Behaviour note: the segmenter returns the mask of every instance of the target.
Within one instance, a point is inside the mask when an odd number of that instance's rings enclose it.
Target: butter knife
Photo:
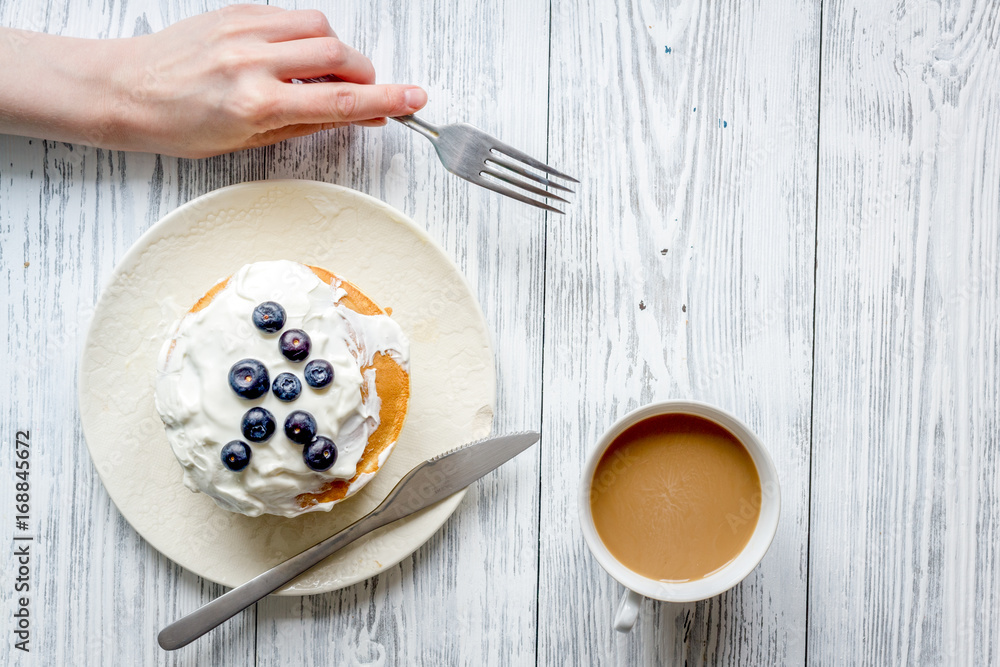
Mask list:
[[[461,490],[537,442],[539,433],[526,432],[490,438],[466,445],[421,463],[403,477],[377,508],[343,530],[237,587],[163,629],[158,636],[158,643],[164,650],[174,650],[185,646],[290,581],[345,546],[372,531],[423,509]]]

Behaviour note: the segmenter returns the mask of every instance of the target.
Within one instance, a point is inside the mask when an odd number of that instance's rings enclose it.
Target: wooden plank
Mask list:
[[[994,3],[965,0],[934,5],[844,0],[824,5],[819,190],[814,442],[809,631],[809,658],[818,664],[995,664],[1000,654],[1000,580],[996,548],[1000,534],[1000,328],[1000,57],[996,45],[1000,22]]]
[[[787,664],[805,660],[805,631],[819,22],[818,3],[792,0],[778,3],[644,2],[556,3],[553,11],[550,98],[550,160],[586,177],[572,215],[549,226],[546,269],[539,635],[539,664]],[[743,583],[722,596],[697,604],[644,603],[638,624],[630,635],[616,635],[611,622],[622,589],[590,556],[578,527],[576,497],[583,457],[613,420],[639,405],[666,398],[692,398],[714,403],[739,415],[759,434],[775,460],[782,486],[782,515],[776,538],[765,560]]]
[[[409,558],[380,576],[337,593],[300,599],[271,598],[258,605],[258,665],[379,663],[384,664],[529,664],[534,661],[537,541],[538,453],[530,451],[472,488],[444,529]],[[494,337],[499,386],[495,433],[539,427],[540,409],[541,342],[544,241],[544,217],[536,210],[470,185],[443,170],[428,141],[393,122],[382,130],[351,129],[288,142],[277,148],[266,172],[273,177],[311,178],[351,186],[385,200],[413,217],[455,258],[477,293]],[[310,2],[301,5],[325,11],[338,35],[373,59],[381,82],[419,83],[429,90],[430,102],[422,116],[433,122],[471,122],[538,156],[545,153],[548,16],[546,5],[526,0],[508,0],[488,6],[476,3],[429,4]]]
[[[255,617],[252,611],[194,645],[171,655],[159,650],[154,636],[165,624],[221,594],[223,589],[182,570],[150,548],[120,516],[105,492],[87,452],[76,411],[76,362],[100,288],[120,257],[150,224],[183,201],[214,187],[247,178],[261,158],[260,152],[198,162],[108,151],[0,135],[0,253],[4,275],[0,303],[10,325],[2,359],[12,389],[0,397],[3,442],[11,444],[16,429],[32,430],[32,529],[37,536],[32,603],[34,638],[30,655],[13,650],[10,641],[0,642],[0,664],[123,665],[192,663],[245,665],[254,662]],[[201,2],[126,4],[97,7],[73,3],[22,3],[0,0],[0,25],[85,37],[128,36],[156,29],[207,8]],[[0,481],[0,493],[9,500],[14,492],[6,459]],[[15,530],[6,520],[1,528],[5,543]],[[10,587],[3,586],[4,610],[8,609]]]

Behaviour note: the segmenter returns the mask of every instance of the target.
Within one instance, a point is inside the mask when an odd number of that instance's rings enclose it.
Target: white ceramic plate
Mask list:
[[[93,461],[109,494],[125,518],[155,549],[196,574],[228,586],[237,586],[349,524],[373,509],[403,475],[420,461],[489,434],[495,402],[495,370],[487,329],[476,299],[456,266],[422,229],[390,206],[350,189],[313,181],[281,180],[239,184],[208,193],[170,212],[139,239],[117,266],[96,307],[79,369],[79,400],[84,432]],[[355,283],[383,307],[388,307],[411,340],[411,397],[406,421],[393,454],[378,475],[357,495],[326,512],[314,512],[291,519],[271,516],[252,518],[221,510],[210,497],[187,490],[154,406],[153,390],[157,355],[171,323],[194,304],[209,288],[246,263],[269,259],[288,259],[323,267]],[[278,594],[300,595],[330,591],[364,580],[400,562],[436,532],[456,508],[464,492],[356,541],[290,584]]]

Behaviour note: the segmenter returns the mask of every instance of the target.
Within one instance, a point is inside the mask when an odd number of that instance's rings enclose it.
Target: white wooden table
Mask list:
[[[668,1],[316,2],[342,36],[372,57],[382,80],[423,83],[429,91],[428,120],[472,122],[583,180],[566,217],[549,216],[468,185],[443,171],[425,140],[399,127],[335,132],[249,152],[196,161],[114,152],[15,137],[0,137],[0,300],[7,334],[0,358],[6,384],[0,395],[0,542],[13,545],[14,433],[30,428],[33,451],[33,652],[13,651],[14,559],[5,546],[0,582],[0,664],[78,665],[499,664],[997,664],[1000,654],[1000,5],[982,0]],[[330,595],[269,599],[190,647],[168,655],[154,644],[159,628],[223,592],[152,551],[117,513],[89,460],[75,407],[75,363],[94,302],[114,265],[141,233],[166,212],[193,197],[228,184],[274,176],[316,179],[358,188],[401,209],[426,228],[455,258],[476,290],[495,338],[500,393],[495,431],[541,428],[541,446],[476,485],[443,530],[404,562],[379,577]],[[695,604],[646,603],[634,633],[619,636],[610,627],[620,588],[587,553],[576,519],[575,495],[583,454],[614,419],[644,402],[682,397],[713,402],[742,416],[766,442],[779,470],[784,498],[779,530],[767,557],[745,582],[721,597]],[[120,3],[0,0],[0,24],[76,36],[118,37],[153,31],[219,3],[173,0]]]

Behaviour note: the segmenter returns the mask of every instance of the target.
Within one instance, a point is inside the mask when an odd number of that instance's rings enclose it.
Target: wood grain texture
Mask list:
[[[424,547],[391,571],[338,593],[304,599],[270,598],[258,604],[258,665],[311,664],[530,664],[534,662],[538,479],[538,451],[525,453],[472,488],[452,519]],[[537,429],[540,418],[542,279],[545,227],[541,212],[473,186],[444,171],[428,141],[400,125],[394,123],[375,131],[353,130],[287,142],[277,147],[267,175],[332,181],[367,192],[406,212],[443,244],[473,285],[493,333],[499,384],[494,432]],[[548,32],[546,5],[528,0],[508,0],[488,6],[478,3],[431,4],[312,2],[301,4],[323,10],[340,36],[373,59],[380,81],[422,84],[431,99],[421,116],[433,122],[470,122],[538,156],[545,153]]]
[[[269,177],[314,178],[357,188],[397,206],[430,231],[459,263],[482,303],[494,340],[499,376],[496,432],[538,428],[540,408],[543,222],[542,213],[473,187],[446,173],[424,139],[395,124],[383,130],[343,130],[263,149],[199,161],[117,153],[3,136],[1,174],[4,269],[16,290],[3,297],[5,310],[20,329],[9,337],[5,353],[30,385],[25,398],[3,403],[5,423],[35,424],[40,456],[73,445],[73,460],[63,462],[58,477],[39,469],[37,497],[63,497],[74,513],[38,505],[35,515],[52,517],[43,535],[60,543],[45,553],[40,618],[59,630],[37,644],[42,664],[329,664],[360,663],[521,664],[534,662],[538,475],[537,452],[527,453],[475,486],[440,534],[396,568],[365,583],[334,594],[269,600],[202,640],[171,655],[158,650],[154,637],[159,628],[222,592],[178,568],[143,543],[111,505],[89,461],[76,417],[66,416],[65,406],[75,405],[73,386],[45,379],[73,377],[83,333],[104,278],[139,234],[168,210],[203,193],[233,183]],[[430,120],[472,122],[535,154],[545,154],[547,8],[513,1],[500,8],[406,7],[393,3],[321,6],[342,37],[373,57],[381,79],[420,82],[431,92]],[[78,36],[121,36],[158,30],[182,18],[223,4],[148,2],[111,8],[41,6],[36,15],[13,3],[0,4],[1,24]],[[31,335],[56,348],[43,367],[35,367]],[[21,251],[33,264],[21,275]]]
[[[829,1],[824,4],[820,153],[809,645],[811,663],[986,665],[1000,661],[1000,578],[996,551],[1000,534],[1000,255],[1000,16],[995,3],[967,0],[935,4]]]
[[[690,3],[553,3],[549,161],[586,176],[577,205],[564,223],[550,224],[547,250],[544,361],[539,664],[796,664],[805,659],[807,538],[819,12],[815,2]],[[637,627],[628,635],[615,634],[611,621],[623,588],[600,568],[587,550],[577,520],[576,495],[584,457],[610,423],[639,405],[666,398],[697,398],[733,411],[757,432],[775,460],[782,486],[782,514],[776,538],[765,560],[744,582],[723,596],[698,604],[644,603]]]
[[[45,665],[253,664],[255,615],[253,610],[182,652],[166,654],[155,643],[156,632],[177,617],[225,591],[181,569],[149,547],[123,519],[106,494],[87,452],[76,407],[76,362],[101,287],[119,259],[144,230],[165,213],[195,195],[221,185],[253,178],[258,156],[247,153],[199,163],[0,135],[0,251],[4,276],[0,302],[12,329],[6,336],[3,367],[18,390],[5,392],[0,404],[5,453],[16,429],[31,429],[33,446],[31,482],[33,530],[37,537],[32,589],[33,641],[31,654],[14,651],[6,636],[0,644],[0,664]],[[148,6],[69,3],[21,3],[0,1],[1,25],[75,36],[118,37],[149,31]],[[163,3],[162,11],[169,21],[209,8],[200,3]],[[6,453],[0,466],[0,495],[13,499],[11,459]],[[2,585],[4,616],[11,608],[11,585]],[[14,532],[10,521],[0,527],[5,544]],[[11,570],[6,549],[3,562],[4,579]]]
[[[16,429],[32,429],[35,652],[25,657],[0,641],[0,664],[378,664],[992,664],[1000,660],[1000,457],[1000,23],[994,2],[965,0],[937,3],[792,0],[731,3],[629,0],[474,3],[318,2],[342,37],[373,58],[381,81],[418,82],[430,90],[429,121],[470,121],[583,180],[567,217],[549,217],[447,175],[425,140],[399,126],[343,130],[207,160],[183,160],[0,136],[0,306],[9,330],[0,352],[10,391],[0,393],[0,451],[9,451]],[[408,559],[378,577],[333,594],[269,600],[180,652],[162,653],[154,641],[160,627],[223,592],[167,561],[142,541],[110,503],[88,456],[74,408],[77,353],[104,279],[138,236],[164,213],[200,194],[229,184],[270,177],[312,178],[357,188],[402,209],[439,240],[470,280],[494,334],[499,380],[496,432],[543,426],[543,443],[474,487],[444,529]],[[644,402],[681,397],[709,401],[742,416],[769,447],[782,480],[782,517],[772,549],[748,580],[720,598],[696,604],[645,603],[634,633],[616,636],[610,624],[621,589],[590,557],[577,524],[576,496],[584,454],[613,420]],[[0,25],[85,37],[117,37],[149,32],[226,2],[192,0],[28,3],[0,0]],[[0,459],[0,499],[14,496],[10,458]],[[0,610],[14,607],[10,583],[0,584]]]

